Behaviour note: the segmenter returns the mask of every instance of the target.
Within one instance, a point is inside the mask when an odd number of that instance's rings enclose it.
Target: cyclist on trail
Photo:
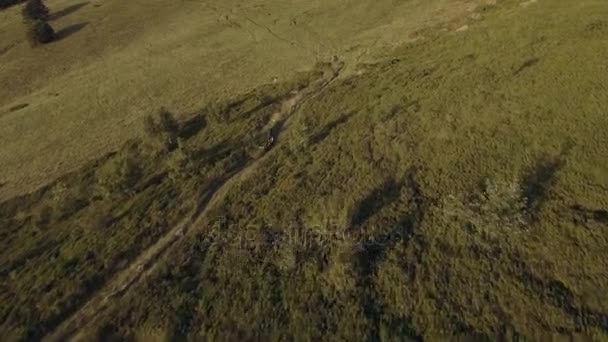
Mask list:
[[[267,151],[271,149],[274,144],[275,140],[274,133],[273,135],[272,129],[269,133],[269,135],[266,141],[264,149]]]

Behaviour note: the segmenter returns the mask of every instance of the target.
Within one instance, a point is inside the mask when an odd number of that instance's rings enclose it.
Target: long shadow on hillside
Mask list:
[[[346,123],[353,115],[353,113],[347,113],[332,121],[323,127],[321,131],[312,136],[310,140],[311,145],[315,145],[318,144],[327,138],[333,130]]]
[[[412,206],[403,214],[389,231],[370,240],[364,239],[363,249],[358,253],[357,260],[362,287],[371,289],[371,295],[366,296],[362,302],[366,316],[373,322],[371,334],[374,340],[379,340],[380,334],[379,326],[383,316],[384,304],[378,297],[375,286],[374,281],[378,266],[388,253],[398,244],[408,244],[413,236],[415,228],[424,220],[430,200],[422,191],[418,182],[416,169],[412,169],[408,172],[403,180],[398,183],[393,180],[389,180],[369,195],[364,202],[369,202],[369,206],[365,205],[353,221],[367,220],[371,215],[397,199],[402,188],[406,187],[409,193]],[[415,341],[422,339],[409,320],[404,319],[390,322],[387,328],[401,336],[406,336]],[[379,201],[380,203],[370,204],[374,201]]]
[[[369,219],[383,208],[393,202],[398,198],[403,185],[398,183],[393,179],[389,179],[380,186],[368,194],[358,205],[352,218],[352,224],[355,226],[361,226]]]
[[[194,136],[207,126],[207,122],[204,116],[200,115],[195,115],[195,116],[185,121],[180,127],[179,133],[179,137],[186,140]]]
[[[538,64],[541,60],[539,58],[533,57],[535,58],[531,58],[523,62],[513,73],[513,75],[517,76],[518,75],[523,71]]]
[[[56,32],[56,39],[54,40],[58,41],[68,37],[80,31],[81,30],[89,24],[88,22],[84,22],[82,23],[70,25]]]
[[[543,278],[537,275],[523,261],[518,263],[518,277],[521,283],[525,285],[526,289],[533,295],[545,302],[559,309],[565,314],[572,318],[574,324],[574,328],[560,328],[566,333],[585,331],[590,327],[594,327],[604,332],[608,332],[608,313],[599,311],[578,302],[575,293],[562,282],[560,280],[548,278]]]
[[[203,160],[207,163],[212,165],[221,160],[228,157],[234,148],[233,144],[229,139],[225,139],[207,148],[205,147],[199,149],[194,151],[193,156],[193,160]]]
[[[524,194],[528,200],[527,209],[531,215],[532,220],[537,220],[538,214],[548,198],[551,190],[557,180],[558,174],[565,164],[565,160],[571,147],[567,146],[558,156],[546,156],[538,160],[536,163],[524,178],[523,185]]]
[[[353,223],[361,223],[368,219],[383,207],[395,201],[404,187],[408,189],[411,206],[400,218],[394,228],[387,233],[370,241],[366,241],[366,245],[362,253],[361,264],[364,270],[364,274],[370,275],[374,273],[378,263],[391,248],[397,243],[409,240],[414,230],[424,219],[432,199],[425,195],[422,190],[417,178],[416,170],[411,169],[402,181],[397,183],[393,180],[386,181],[383,186],[373,191],[371,195],[367,197],[365,202],[377,202],[370,206],[366,206],[353,220]],[[377,198],[380,194],[381,198]]]
[[[89,2],[81,2],[83,3],[78,3],[67,7],[50,15],[50,16],[49,20],[52,21],[64,17],[73,13],[79,10],[89,4]]]
[[[608,210],[600,209],[592,209],[586,208],[578,204],[569,207],[572,211],[582,217],[583,221],[591,220],[601,224],[608,225]]]

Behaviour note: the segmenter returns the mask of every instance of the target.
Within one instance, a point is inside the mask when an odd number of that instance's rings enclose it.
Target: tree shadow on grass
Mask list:
[[[603,331],[608,331],[608,313],[597,310],[579,302],[575,293],[560,280],[542,277],[534,273],[524,262],[520,262],[518,278],[519,277],[521,282],[531,294],[540,299],[545,303],[559,309],[565,314],[571,317],[575,323],[574,329],[577,331],[584,331],[591,327],[598,328]]]
[[[10,108],[9,107],[9,112],[14,112],[20,110],[29,106],[29,104],[27,103],[22,103],[24,104],[19,104],[14,106]]]
[[[383,208],[396,200],[399,196],[402,185],[398,183],[393,179],[389,179],[366,195],[358,204],[354,215],[351,220],[354,226],[361,226],[369,219]]]
[[[608,210],[600,209],[590,209],[577,204],[574,205],[569,208],[575,213],[581,215],[585,221],[590,220],[594,221],[601,224],[608,225]]]
[[[55,39],[57,41],[59,41],[69,36],[78,32],[88,25],[90,23],[86,22],[70,25],[56,32]]]
[[[179,134],[180,138],[184,139],[188,139],[194,136],[200,132],[200,131],[206,127],[207,123],[204,116],[200,115],[196,115],[183,123],[184,124],[180,125]]]
[[[534,66],[540,62],[541,61],[539,58],[533,57],[535,58],[531,58],[522,63],[513,73],[513,75],[517,75],[519,74],[526,69]]]
[[[524,180],[524,192],[528,200],[528,209],[532,212],[537,212],[546,200],[549,192],[556,180],[557,172],[563,167],[563,160],[560,158],[551,158],[547,157],[538,161],[531,171]]]
[[[366,316],[374,323],[371,333],[375,338],[379,336],[378,326],[385,316],[383,305],[386,305],[379,298],[375,288],[374,281],[379,266],[391,250],[400,244],[411,244],[414,238],[414,230],[423,221],[428,209],[431,199],[424,194],[418,181],[418,171],[413,168],[408,171],[403,180],[397,182],[393,179],[389,179],[365,198],[360,209],[364,209],[354,221],[366,220],[384,206],[396,200],[403,188],[407,187],[412,206],[398,218],[397,222],[385,233],[372,239],[363,239],[364,243],[363,248],[358,252],[357,259],[362,286],[371,290],[371,295],[363,297],[362,302]],[[411,321],[405,319],[390,321],[388,328],[392,334],[415,341],[421,340],[420,334],[414,328]],[[373,203],[370,208],[364,206],[365,202]],[[407,272],[415,272],[415,268]]]
[[[83,3],[78,3],[67,7],[61,10],[51,14],[49,20],[52,21],[64,17],[73,13],[79,10],[89,4],[89,2],[81,2]]]
[[[524,194],[527,199],[527,209],[533,221],[538,220],[538,214],[545,203],[548,199],[552,188],[555,184],[557,180],[559,171],[565,166],[567,156],[569,155],[570,151],[573,146],[568,143],[559,154],[554,156],[545,156],[539,159],[523,179],[523,188]]]
[[[321,131],[312,136],[310,140],[311,145],[315,145],[318,144],[324,140],[329,136],[331,132],[340,126],[348,122],[348,120],[352,117],[354,113],[350,112],[352,113],[347,113],[332,121],[322,128]]]
[[[212,165],[228,157],[232,151],[233,145],[230,140],[226,139],[208,148],[202,148],[194,151],[193,156],[194,160],[203,161],[208,164]]]

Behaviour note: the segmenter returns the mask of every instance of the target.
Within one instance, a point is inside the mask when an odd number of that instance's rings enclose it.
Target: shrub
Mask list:
[[[142,177],[143,171],[138,162],[133,156],[126,156],[114,160],[101,168],[98,174],[98,188],[102,197],[110,197],[113,195],[126,195],[131,194],[135,185],[140,179]]]
[[[39,20],[44,21],[48,20],[49,16],[49,11],[48,7],[44,4],[42,0],[28,0],[25,6],[23,7],[22,12],[23,19],[26,21],[34,21]]]
[[[40,20],[36,20],[28,24],[29,25],[27,33],[27,37],[33,47],[40,44],[45,44],[53,41],[55,37],[55,33],[53,29],[47,22]]]
[[[146,134],[151,141],[156,143],[160,143],[166,150],[171,151],[178,147],[179,125],[178,121],[174,118],[173,114],[164,108],[161,108],[157,114],[157,119],[153,115],[149,115],[144,118],[144,130]]]
[[[151,138],[156,138],[161,135],[160,125],[157,123],[152,115],[147,115],[144,119],[144,131],[147,136]]]
[[[59,220],[71,216],[88,205],[89,203],[81,188],[73,184],[69,186],[61,181],[51,189],[49,208],[52,209],[52,219]]]
[[[162,131],[176,137],[179,132],[179,125],[177,121],[174,117],[173,114],[164,108],[161,108],[159,112],[159,121],[160,127]]]
[[[176,150],[172,154],[167,161],[167,165],[170,179],[176,182],[182,179],[195,175],[198,169],[196,164],[194,155],[193,151],[183,144],[182,140],[178,140],[177,146]]]

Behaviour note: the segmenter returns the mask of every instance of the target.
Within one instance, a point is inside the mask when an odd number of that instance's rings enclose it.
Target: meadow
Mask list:
[[[1,242],[0,332],[17,340],[57,339],[96,340],[285,340],[331,340],[544,339],[560,337],[608,338],[608,269],[604,252],[608,246],[608,199],[607,64],[608,5],[602,0],[505,1],[488,2],[458,19],[425,27],[416,33],[418,38],[392,47],[366,63],[337,53],[284,80],[259,85],[231,97],[207,102],[191,114],[171,114],[171,110],[148,110],[136,120],[138,133],[127,142],[33,192],[7,200],[0,205]],[[264,148],[268,134],[274,135],[274,145]]]

